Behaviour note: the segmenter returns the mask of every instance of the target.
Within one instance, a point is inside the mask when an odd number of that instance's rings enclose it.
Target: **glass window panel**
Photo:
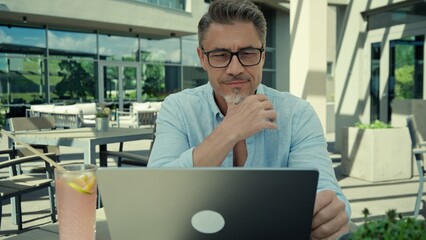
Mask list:
[[[28,28],[0,26],[0,50],[2,53],[35,54],[44,54],[46,46],[45,29]]]
[[[103,82],[104,86],[104,91],[103,96],[104,94],[104,100],[107,102],[118,102],[119,100],[118,96],[119,86],[119,77],[118,75],[119,71],[119,67],[117,66],[104,66],[102,70],[104,78],[102,82]]]
[[[127,37],[107,35],[99,34],[99,56],[101,60],[127,61],[137,61],[138,43],[138,39],[135,37]]]
[[[266,53],[265,58],[264,68],[269,69],[275,69],[275,51],[268,48],[265,52]]]
[[[96,34],[92,33],[85,33],[69,32],[54,30],[48,30],[49,52],[50,56],[51,55],[71,57],[90,58],[96,59]]]
[[[200,86],[208,82],[208,77],[206,72],[200,67],[184,67],[183,70],[183,89],[189,88],[193,88],[199,86]]]
[[[137,97],[137,90],[136,92],[137,86],[136,88],[137,80],[137,69],[134,67],[124,67],[123,72],[124,79],[123,80],[124,102],[125,101],[136,101]]]
[[[186,0],[134,0],[132,1],[147,3],[155,5],[162,7],[170,8],[178,10],[185,10],[185,6]]]
[[[180,80],[181,72],[179,66],[169,66],[161,64],[142,64],[142,79],[143,83],[142,90],[142,96],[143,100],[162,100],[171,93],[180,91],[181,79]]]
[[[381,44],[379,43],[373,43],[371,46],[371,61],[370,84],[370,122],[372,122],[378,119],[379,119],[380,111],[380,66],[381,48]]]
[[[181,61],[180,42],[180,38],[172,38],[157,40],[147,39],[141,38],[141,62],[150,62],[173,63],[180,63]]]
[[[2,103],[9,103],[14,105],[12,106],[8,106],[8,117],[14,117],[25,116],[25,112],[26,104],[36,104],[45,102],[44,91],[45,82],[44,73],[44,62],[43,58],[36,57],[14,58],[6,57],[2,56],[7,60],[1,60],[11,63],[15,65],[14,69],[11,69],[7,72],[1,72],[0,75],[0,96]]]
[[[97,98],[96,91],[95,91],[98,87],[94,77],[94,65],[93,61],[82,61],[61,59],[49,59],[49,73],[50,91],[52,102],[61,102],[67,104],[78,102],[90,102]]]
[[[271,30],[274,29],[275,29],[276,15],[276,10],[273,9],[263,4],[261,6],[262,13],[263,12],[266,19],[267,25],[267,30],[268,28],[266,39],[266,45],[269,47],[275,47],[275,31]]]
[[[269,87],[274,88],[275,88],[275,71],[265,71],[264,69],[262,79],[262,84],[263,84]]]
[[[186,66],[199,67],[201,66],[198,55],[197,54],[198,40],[198,36],[196,35],[191,35],[193,36],[183,37],[182,40],[182,64]]]

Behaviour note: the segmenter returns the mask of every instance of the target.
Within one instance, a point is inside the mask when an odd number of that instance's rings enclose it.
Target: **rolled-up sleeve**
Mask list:
[[[319,178],[317,192],[327,189],[335,191],[339,199],[340,199],[346,204],[346,212],[349,220],[351,215],[351,210],[350,205],[346,197],[344,196],[336,178],[332,162],[327,151],[327,145],[322,126],[318,117],[311,105],[307,104],[302,110],[293,116],[292,135],[292,143],[290,147],[289,163],[289,167],[302,168],[311,167],[317,169],[319,172]]]

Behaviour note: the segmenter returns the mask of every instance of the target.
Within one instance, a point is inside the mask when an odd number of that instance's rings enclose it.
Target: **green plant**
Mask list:
[[[101,118],[105,118],[109,117],[110,113],[110,109],[107,107],[101,107],[99,111],[96,113],[96,117]]]
[[[360,129],[378,129],[391,128],[393,127],[389,124],[383,122],[379,120],[375,120],[374,122],[369,124],[365,124],[358,122],[354,126]]]
[[[426,224],[425,220],[417,220],[411,217],[404,217],[400,214],[397,214],[396,209],[391,209],[386,212],[386,217],[376,220],[369,220],[367,219],[370,214],[369,210],[366,207],[363,211],[365,221],[363,225],[359,226],[356,231],[351,234],[349,239],[403,239],[422,240],[426,239]]]

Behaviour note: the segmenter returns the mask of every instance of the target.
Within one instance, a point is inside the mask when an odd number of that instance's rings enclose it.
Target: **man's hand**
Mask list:
[[[348,221],[347,216],[345,210],[345,206],[344,202],[339,199],[334,191],[330,190],[325,190],[317,193],[314,207],[314,211],[312,225],[311,237],[313,240],[320,239],[335,239],[344,233],[349,231]]]
[[[248,96],[245,100],[240,103],[236,105],[228,104],[228,107],[224,123],[230,126],[230,131],[236,133],[237,137],[237,141],[245,139],[261,130],[269,128],[276,128],[277,126],[275,121],[276,119],[276,112],[273,108],[272,103],[268,100],[266,96],[259,94]]]

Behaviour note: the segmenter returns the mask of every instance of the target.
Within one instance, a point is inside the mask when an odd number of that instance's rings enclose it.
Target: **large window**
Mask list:
[[[45,33],[43,29],[0,26],[0,102],[9,106],[9,117],[24,115],[27,104],[44,102],[45,97],[45,93],[44,89],[46,82],[44,71],[45,67],[45,61],[44,54],[46,50],[46,44]]]
[[[94,101],[96,98],[97,81],[95,80],[94,69],[94,62],[97,58],[96,38],[96,34],[90,33],[73,32],[56,30],[48,30],[49,56],[48,61],[49,65],[49,86],[50,98],[52,102],[70,104],[68,103]]]
[[[75,60],[60,58],[49,59],[49,70],[50,98],[53,103],[70,104],[77,102],[91,102],[97,99],[96,89],[98,88],[98,85],[94,75],[94,62],[90,60]]]
[[[192,35],[179,38],[174,37],[159,39],[131,36],[119,36],[106,33],[83,32],[58,29],[0,26],[0,101],[4,104],[22,105],[26,107],[30,104],[41,103],[52,103],[69,104],[77,102],[95,102],[101,99],[108,101],[113,101],[117,99],[120,83],[123,88],[123,100],[130,101],[140,100],[144,101],[164,99],[168,95],[189,88],[197,87],[208,82],[207,74],[202,68],[196,50],[198,46],[198,35]],[[275,45],[273,35],[268,35],[263,78],[263,83],[271,87],[275,86]],[[267,18],[274,18],[274,12],[268,10]],[[126,66],[121,73],[114,65]],[[123,75],[122,82],[117,81],[119,75]],[[108,66],[104,73],[99,67]],[[105,79],[98,79],[98,74],[103,75]],[[159,1],[178,3],[183,1]],[[24,108],[20,115],[26,114]],[[272,25],[267,26],[272,29]]]

